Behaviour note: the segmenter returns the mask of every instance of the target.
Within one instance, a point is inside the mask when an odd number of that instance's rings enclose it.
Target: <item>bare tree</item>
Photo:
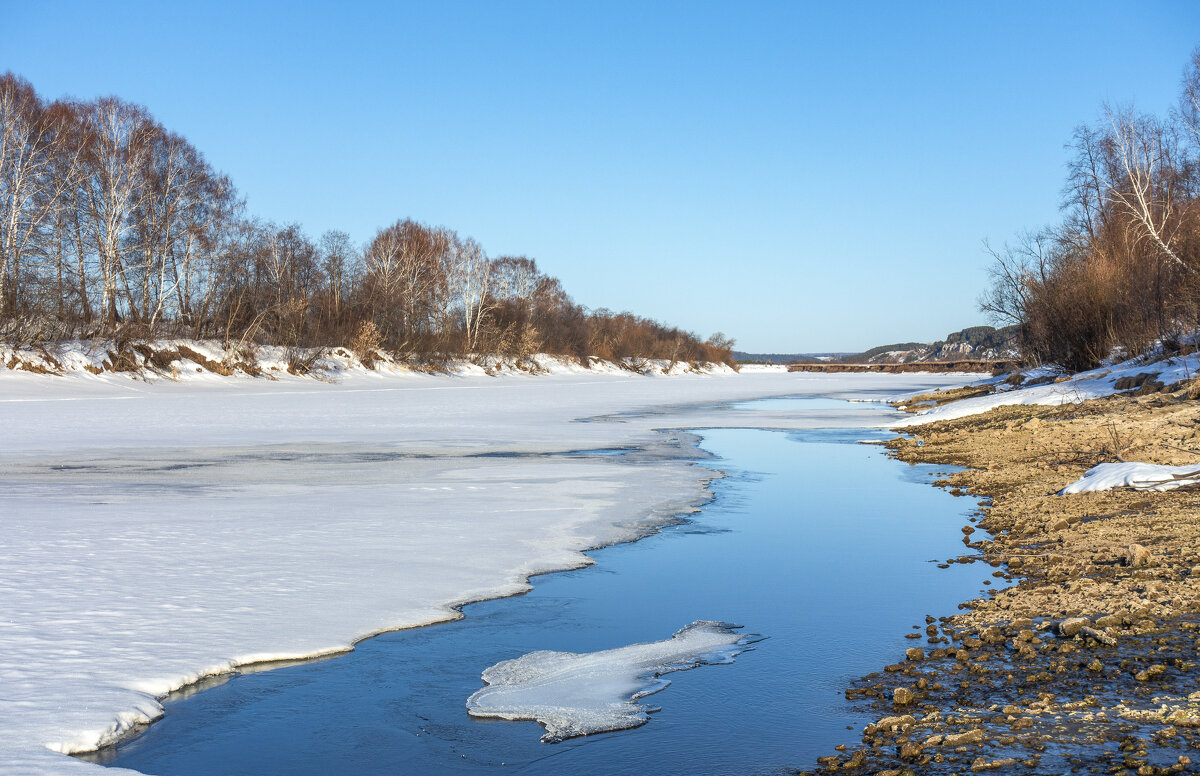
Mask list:
[[[98,254],[102,288],[101,311],[110,325],[122,318],[117,303],[123,286],[127,301],[131,298],[122,253],[133,227],[130,214],[135,205],[140,170],[148,158],[152,138],[159,130],[142,107],[124,102],[114,97],[107,97],[81,106],[82,122],[87,132],[86,175],[84,182],[85,203],[90,232]]]
[[[1109,142],[1116,174],[1105,192],[1106,197],[1115,204],[1140,227],[1140,234],[1154,245],[1168,261],[1189,272],[1196,271],[1179,254],[1175,244],[1179,233],[1178,205],[1181,193],[1178,186],[1177,165],[1182,155],[1176,137],[1171,128],[1152,117],[1138,116],[1129,110],[1117,111],[1109,109],[1106,113],[1110,129]]]

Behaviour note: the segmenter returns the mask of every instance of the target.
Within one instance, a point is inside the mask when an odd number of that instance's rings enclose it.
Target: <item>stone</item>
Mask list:
[[[903,687],[894,688],[893,695],[893,701],[895,705],[900,706],[911,704],[914,699],[914,693],[910,689]]]
[[[983,731],[979,728],[975,728],[959,734],[951,734],[945,735],[942,742],[942,746],[952,748],[964,745],[983,742]]]
[[[1082,637],[1094,639],[1096,641],[1107,646],[1115,646],[1117,642],[1115,638],[1101,631],[1091,627],[1085,626],[1079,630]]]
[[[1091,626],[1091,620],[1082,617],[1066,618],[1056,624],[1056,631],[1058,635],[1067,638],[1073,637],[1080,633],[1083,628]]]
[[[884,717],[877,722],[866,727],[864,731],[864,735],[872,735],[878,732],[890,732],[913,727],[916,723],[916,719],[912,715],[905,715]]]
[[[982,757],[978,757],[972,764],[971,769],[974,772],[1010,767],[1016,764],[1016,759],[1012,757],[989,761]]]
[[[1129,545],[1124,558],[1124,562],[1127,567],[1136,568],[1149,566],[1152,557],[1149,551],[1143,546],[1137,543]]]
[[[1166,667],[1161,664],[1155,664],[1142,671],[1135,674],[1135,679],[1138,681],[1143,682],[1159,676],[1166,672]]]
[[[924,650],[919,647],[914,647],[906,649],[906,660],[911,661],[919,661],[924,660],[925,656]]]

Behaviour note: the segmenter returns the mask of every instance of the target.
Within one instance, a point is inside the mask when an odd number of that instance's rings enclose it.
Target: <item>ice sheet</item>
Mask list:
[[[756,637],[738,635],[731,624],[711,621],[696,621],[664,640],[590,653],[539,651],[496,664],[481,674],[486,686],[469,697],[466,705],[471,716],[512,720],[536,720],[546,728],[541,740],[553,743],[567,738],[636,727],[648,722],[647,708],[637,700],[666,688],[670,683],[660,678],[665,674],[708,664],[732,662]]]
[[[218,378],[148,383],[122,375],[51,377],[0,369],[0,773],[41,775],[99,768],[58,753],[90,750],[163,713],[158,699],[177,687],[251,662],[341,652],[371,633],[456,617],[455,604],[521,592],[530,574],[587,564],[586,549],[638,536],[703,500],[706,470],[687,464],[688,438],[657,429],[758,425],[782,428],[886,425],[898,416],[869,405],[823,413],[731,411],[722,403],[768,396],[839,393],[861,396],[927,389],[963,381],[942,375],[814,375],[779,373],[654,376],[582,371],[538,375],[349,373],[336,385],[310,379]],[[643,450],[628,456],[563,455],[568,452],[620,448]]]

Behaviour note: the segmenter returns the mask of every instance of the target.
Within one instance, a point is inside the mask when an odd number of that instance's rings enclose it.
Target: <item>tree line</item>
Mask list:
[[[717,333],[704,342],[691,333],[631,314],[587,309],[573,302],[557,279],[540,272],[534,260],[523,256],[489,257],[480,244],[447,228],[404,219],[382,228],[362,247],[343,231],[329,231],[314,240],[297,224],[275,224],[251,216],[230,177],[214,170],[195,147],[154,120],[144,107],[110,96],[88,101],[42,99],[28,81],[10,72],[0,76],[0,339],[11,342],[103,338],[144,339],[179,337],[302,347],[357,345],[357,350],[385,349],[399,358],[424,362],[488,354],[521,357],[541,352],[574,357],[732,363],[732,341]]]
[[[1064,218],[1059,224],[1023,235],[1017,243],[993,251],[992,286],[981,300],[981,308],[1001,321],[1017,324],[1022,352],[1032,361],[1061,364],[1072,369],[1091,368],[1117,350],[1134,355],[1160,343],[1172,349],[1200,327],[1200,52],[1198,48],[1184,72],[1179,103],[1164,116],[1141,113],[1131,108],[1105,106],[1101,121],[1076,128],[1070,145],[1071,155],[1063,202]]]

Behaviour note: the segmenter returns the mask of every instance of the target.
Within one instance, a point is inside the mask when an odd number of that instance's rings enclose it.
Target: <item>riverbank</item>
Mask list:
[[[1180,465],[1200,459],[1200,412],[1195,384],[1186,380],[1172,390],[1108,396],[1054,407],[1012,404],[981,414],[906,427],[907,435],[887,443],[892,455],[910,463],[952,464],[966,468],[939,482],[953,493],[981,499],[983,506],[964,530],[964,554],[946,563],[985,563],[992,566],[997,589],[962,605],[962,614],[928,622],[920,640],[883,671],[863,678],[846,691],[847,698],[879,720],[864,730],[860,745],[819,760],[820,769],[896,774],[906,773],[1019,772],[1163,774],[1192,771],[1191,759],[1200,747],[1200,693],[1195,693],[1200,625],[1200,492],[1186,488],[1163,492],[1124,489],[1067,495],[1056,494],[1098,463],[1121,460]],[[938,396],[917,396],[908,406],[937,406]]]

